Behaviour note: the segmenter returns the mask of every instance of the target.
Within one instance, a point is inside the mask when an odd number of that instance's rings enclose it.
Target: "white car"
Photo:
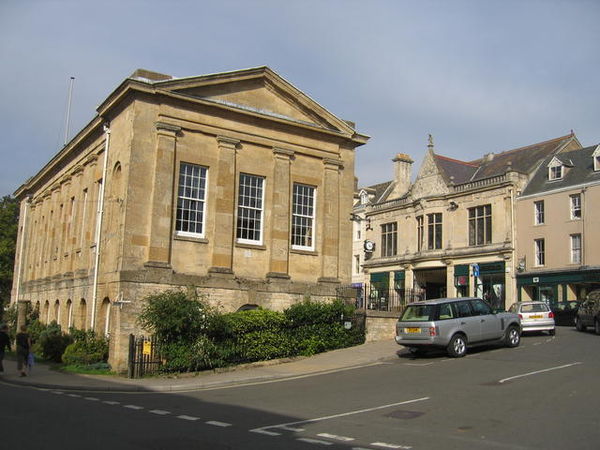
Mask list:
[[[555,325],[554,314],[547,303],[538,301],[515,302],[509,309],[509,312],[518,314],[521,319],[522,332],[535,331],[546,331],[551,335],[555,335]]]

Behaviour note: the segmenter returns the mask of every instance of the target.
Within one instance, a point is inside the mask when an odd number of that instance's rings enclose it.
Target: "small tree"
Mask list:
[[[138,318],[139,324],[145,329],[153,333],[161,343],[194,342],[198,335],[205,333],[209,323],[212,312],[208,305],[197,296],[192,288],[185,290],[170,290],[151,295],[145,298],[145,303]]]
[[[0,201],[0,323],[3,318],[4,307],[10,300],[15,259],[15,253],[19,216],[19,205],[16,199],[10,196],[4,196]]]

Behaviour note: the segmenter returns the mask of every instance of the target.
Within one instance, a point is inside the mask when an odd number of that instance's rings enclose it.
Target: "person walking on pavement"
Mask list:
[[[5,349],[8,349],[10,352],[10,339],[7,332],[9,328],[3,323],[0,327],[0,374],[4,372],[3,361],[5,353]]]
[[[26,371],[28,359],[31,347],[31,339],[27,332],[27,329],[25,325],[21,325],[20,331],[16,336],[17,363],[17,370],[20,371],[20,376],[24,378],[27,374]]]

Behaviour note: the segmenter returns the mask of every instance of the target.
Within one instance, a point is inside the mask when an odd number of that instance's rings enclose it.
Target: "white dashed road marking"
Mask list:
[[[371,443],[370,445],[383,448],[397,449],[408,450],[412,448],[411,446],[405,446],[401,445],[391,444],[380,442],[374,442],[376,443]]]
[[[153,414],[160,415],[169,415],[172,414],[168,411],[162,410],[151,410],[148,412]]]
[[[85,397],[82,399],[86,400],[91,401],[99,401],[99,398],[91,397]]]
[[[317,434],[317,436],[334,440],[342,441],[347,442],[355,440],[355,439],[351,437],[341,436],[325,433],[319,433],[321,434]]]
[[[333,443],[331,442],[321,440],[306,438],[299,438],[296,440],[312,444],[327,445],[333,445]]]
[[[223,427],[223,428],[232,426],[232,424],[216,421],[207,421],[206,424],[219,427]]]
[[[143,407],[135,405],[124,405],[124,408],[126,408],[134,410],[140,410],[144,409]]]
[[[103,401],[102,403],[109,405],[118,405],[121,403],[117,401]]]
[[[179,419],[190,421],[194,421],[201,420],[197,417],[185,415],[180,415],[176,417]]]
[[[76,398],[80,398],[82,396],[78,394],[66,394],[70,397]]]
[[[266,435],[271,436],[281,436],[281,433],[273,432],[271,431],[267,431],[263,429],[254,429],[249,431],[252,432]]]

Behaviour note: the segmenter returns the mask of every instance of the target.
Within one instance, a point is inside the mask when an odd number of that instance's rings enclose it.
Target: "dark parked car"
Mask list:
[[[594,328],[596,334],[600,335],[600,290],[596,290],[589,293],[584,302],[580,306],[577,311],[575,319],[575,325],[578,331],[585,331],[588,326]]]
[[[574,326],[576,313],[582,301],[576,300],[570,300],[572,301],[567,301],[555,303],[550,305],[551,309],[554,314],[555,324],[559,326]]]

